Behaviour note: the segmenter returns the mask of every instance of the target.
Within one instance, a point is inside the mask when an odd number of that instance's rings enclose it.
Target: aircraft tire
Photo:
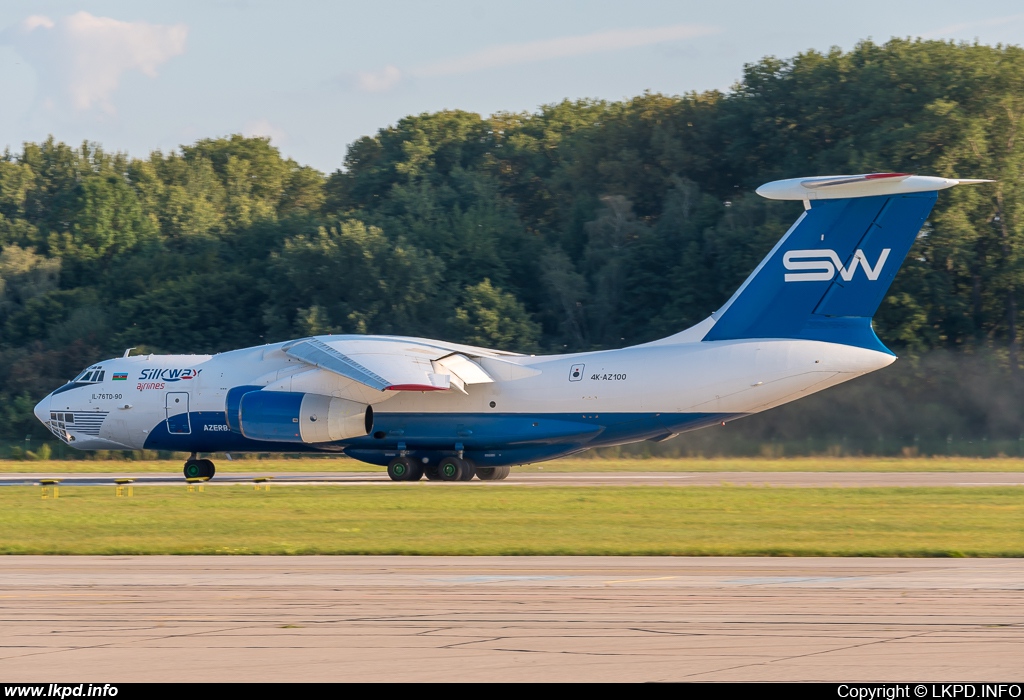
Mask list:
[[[438,470],[441,481],[458,481],[462,480],[464,461],[456,457],[444,457],[438,464]]]
[[[463,471],[460,477],[459,481],[471,481],[476,475],[476,467],[469,459],[463,459]]]
[[[183,472],[185,479],[196,478],[200,478],[204,476],[203,471],[203,465],[201,464],[201,460],[187,460],[184,465]]]
[[[215,474],[215,465],[211,460],[207,459],[200,459],[199,463],[202,469],[203,474],[202,472],[201,476],[207,479],[212,479]]]
[[[424,475],[424,467],[422,463],[416,460],[412,460],[408,478],[407,481],[420,481]]]
[[[439,468],[439,464],[432,464],[424,467],[424,474],[428,480],[441,480]]]
[[[479,479],[484,480],[504,480],[510,473],[510,466],[503,466],[501,467],[490,468],[478,467],[476,469],[476,474]]]
[[[388,464],[387,471],[389,477],[394,481],[408,481],[414,469],[413,463],[407,458],[403,457],[399,457],[394,459]]]

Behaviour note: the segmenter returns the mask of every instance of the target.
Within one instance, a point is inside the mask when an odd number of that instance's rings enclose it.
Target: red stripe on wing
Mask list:
[[[394,385],[386,387],[385,390],[398,391],[447,391],[448,389],[444,387],[439,387],[431,385],[413,384],[402,384],[400,385]]]

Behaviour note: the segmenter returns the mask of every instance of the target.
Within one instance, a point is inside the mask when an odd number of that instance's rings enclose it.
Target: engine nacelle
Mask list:
[[[373,425],[373,412],[370,406],[352,401],[323,395],[295,392],[254,391],[243,394],[240,398],[238,413],[240,430],[245,437],[257,440],[308,443],[330,442],[364,436],[371,432]]]
[[[262,390],[263,386],[253,385],[235,386],[227,392],[225,406],[225,418],[230,430],[235,433],[241,434],[241,429],[239,420],[241,399],[245,394]]]

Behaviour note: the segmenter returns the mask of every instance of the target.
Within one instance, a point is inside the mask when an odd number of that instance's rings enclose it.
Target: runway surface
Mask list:
[[[249,474],[227,473],[217,475],[209,485],[251,484],[253,478],[273,474],[273,484],[316,486],[321,485],[374,485],[400,487],[479,487],[486,488],[515,485],[538,486],[706,486],[733,485],[818,487],[925,486],[1024,486],[1024,473],[1016,472],[638,472],[517,473],[513,472],[506,480],[485,482],[474,480],[470,482],[392,482],[384,472],[348,472],[290,473],[254,472]],[[45,473],[25,474],[9,474],[0,476],[0,486],[38,485],[40,479],[61,478],[61,486],[114,486],[114,478],[134,478],[136,486],[157,485],[181,485],[184,479],[180,473],[120,473],[65,474]]]
[[[615,681],[816,680],[833,681],[1024,680],[1024,560],[689,558],[601,557],[8,557],[0,566],[0,677],[9,682],[243,681]]]

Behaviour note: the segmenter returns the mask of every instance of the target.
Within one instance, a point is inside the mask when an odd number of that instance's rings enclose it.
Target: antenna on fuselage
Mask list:
[[[135,347],[131,347],[126,349],[122,357],[124,358],[128,358],[130,356],[130,352],[135,349],[137,349]]]

